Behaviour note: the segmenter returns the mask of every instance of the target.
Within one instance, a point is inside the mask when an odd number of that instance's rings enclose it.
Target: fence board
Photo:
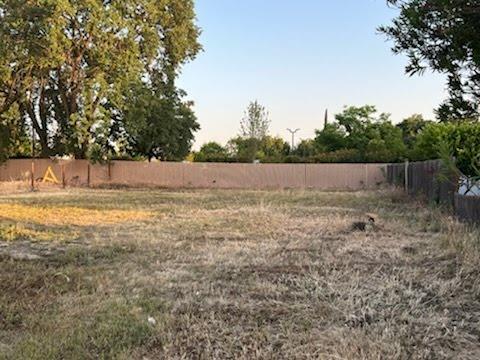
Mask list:
[[[480,196],[467,196],[456,194],[455,197],[455,207],[457,216],[466,221],[480,223]]]

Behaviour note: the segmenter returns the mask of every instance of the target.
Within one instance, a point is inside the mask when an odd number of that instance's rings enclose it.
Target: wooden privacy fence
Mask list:
[[[480,224],[480,196],[466,196],[458,194],[455,194],[455,209],[456,213],[460,218],[470,222],[475,222]]]
[[[302,189],[307,188],[327,190],[350,190],[373,189],[385,184],[385,177],[386,165],[382,164],[236,164],[214,163],[185,163],[116,161],[102,165],[98,164],[94,165],[85,160],[67,160],[34,159],[34,178],[37,182],[41,180],[50,166],[60,183],[69,186],[89,186],[96,187],[118,185],[137,187],[146,186],[169,188],[249,189],[279,189],[283,188]],[[10,160],[0,166],[0,181],[29,181],[32,174],[32,160],[26,159]]]
[[[428,202],[454,206],[454,195],[457,191],[458,187],[458,179],[451,178],[447,180],[442,175],[442,160],[432,160],[430,161],[396,164],[389,164],[387,167],[387,181],[391,184],[404,187],[410,196],[425,196]],[[407,173],[407,177],[405,179],[405,173]]]
[[[466,221],[480,223],[480,197],[476,196],[465,196],[458,194],[459,179],[451,176],[448,178],[443,170],[443,164],[441,160],[433,160],[429,161],[399,164],[391,164],[387,165],[386,177],[389,184],[403,187],[409,195],[416,196],[424,196],[428,202],[438,204],[446,205],[452,208],[457,216],[461,219]]]

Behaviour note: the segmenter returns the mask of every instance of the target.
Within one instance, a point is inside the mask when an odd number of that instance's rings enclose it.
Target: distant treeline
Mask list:
[[[413,115],[394,126],[388,114],[377,114],[375,106],[364,106],[362,107],[346,107],[342,113],[336,115],[334,123],[326,123],[322,130],[316,130],[315,138],[301,141],[294,149],[281,138],[266,135],[261,138],[242,136],[234,137],[224,146],[215,142],[210,142],[203,145],[199,151],[192,154],[191,160],[198,162],[250,162],[257,161],[265,163],[331,163],[386,162],[417,161],[438,158],[445,150],[456,159],[457,166],[466,175],[478,174],[480,165],[480,122],[472,120],[440,123],[424,119],[422,115]]]

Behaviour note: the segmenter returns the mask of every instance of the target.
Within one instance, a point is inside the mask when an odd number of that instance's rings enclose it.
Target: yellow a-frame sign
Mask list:
[[[55,183],[53,184],[58,184],[60,183],[55,175],[50,165],[47,169],[42,180],[43,183],[48,182]]]

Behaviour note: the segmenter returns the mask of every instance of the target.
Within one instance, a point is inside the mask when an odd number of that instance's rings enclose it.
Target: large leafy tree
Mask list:
[[[428,69],[447,75],[448,79],[449,99],[444,102],[438,110],[438,117],[444,121],[468,118],[478,118],[480,97],[480,39],[479,35],[480,27],[480,6],[478,1],[466,0],[387,0],[391,4],[399,8],[400,13],[390,26],[383,26],[379,29],[394,41],[393,52],[398,53],[405,53],[410,60],[405,72],[411,75],[423,72]]]
[[[194,137],[194,132],[200,128],[192,108],[192,103],[183,101],[184,92],[176,89],[172,84],[163,84],[152,86],[141,84],[131,89],[127,97],[128,103],[122,117],[122,124],[126,132],[127,146],[127,152],[135,156],[142,155],[147,156],[149,160],[153,158],[164,160],[182,160],[189,154]]]
[[[427,125],[419,135],[415,144],[415,160],[434,159],[438,159],[441,155],[443,146],[448,151],[449,155],[454,157],[459,170],[468,176],[480,176],[480,122],[466,121],[458,123],[431,123]]]
[[[345,110],[335,116],[336,120],[335,124],[327,124],[325,128],[316,132],[315,144],[317,149],[321,152],[331,152],[348,149],[357,151],[361,156],[361,160],[366,161],[381,161],[383,162],[400,160],[405,154],[405,144],[403,143],[402,132],[399,128],[393,125],[388,114],[378,114],[375,106],[368,106],[356,107],[352,106],[344,109]],[[358,161],[357,156],[354,160]]]
[[[109,128],[116,111],[125,107],[123,94],[128,87],[139,82],[149,83],[153,76],[174,78],[182,64],[194,57],[201,47],[197,41],[199,30],[196,26],[192,0],[125,0],[121,1],[101,0],[53,0],[36,1],[0,0],[0,113],[9,109],[14,103],[18,104],[22,118],[33,126],[41,146],[42,155],[57,154],[72,154],[79,158],[86,157],[95,138],[98,128]]]
[[[397,124],[397,127],[401,129],[403,136],[403,140],[406,146],[411,149],[415,143],[417,138],[422,131],[427,125],[433,122],[425,119],[424,119],[423,115],[419,114],[415,114],[403,120],[401,123]]]

